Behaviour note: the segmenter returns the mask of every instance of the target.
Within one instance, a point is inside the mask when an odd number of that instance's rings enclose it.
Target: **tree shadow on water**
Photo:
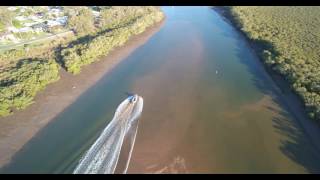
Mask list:
[[[314,146],[306,134],[301,128],[298,123],[291,119],[287,118],[288,116],[282,117],[275,117],[272,119],[273,125],[276,131],[284,137],[280,141],[280,146],[279,148],[282,153],[295,162],[303,166],[307,172],[312,173],[320,173],[320,155],[318,150]]]
[[[276,73],[262,63],[261,56],[257,55],[256,52],[263,49],[274,50],[272,53],[278,55],[272,44],[264,41],[262,42],[253,42],[253,44],[249,43],[247,39],[243,35],[239,34],[237,42],[236,54],[242,64],[246,66],[246,70],[252,75],[251,78],[252,84],[263,94],[272,98],[272,103],[277,104],[279,108],[269,105],[265,105],[265,108],[273,113],[272,121],[272,125],[275,131],[281,136],[280,141],[279,149],[286,157],[300,165],[309,173],[320,173],[320,150],[317,142],[315,142],[314,137],[318,137],[320,133],[320,128],[316,125],[318,125],[308,118],[306,114],[300,114],[303,113],[302,107],[297,108],[301,103],[298,97],[294,95],[288,84],[281,82],[285,80],[283,79],[280,83],[280,79],[273,79],[268,73]],[[259,45],[254,51],[251,46],[258,43]],[[252,57],[248,56],[248,54],[253,53]]]

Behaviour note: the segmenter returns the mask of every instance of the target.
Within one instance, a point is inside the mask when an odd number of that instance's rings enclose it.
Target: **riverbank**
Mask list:
[[[135,35],[131,38],[122,46],[114,50],[106,57],[99,61],[83,67],[80,74],[74,75],[68,73],[63,69],[60,70],[60,80],[47,86],[45,90],[39,92],[35,98],[35,102],[26,109],[14,112],[14,114],[10,116],[0,118],[0,167],[8,163],[15,153],[19,151],[24,145],[61,112],[70,105],[83,93],[116,66],[120,61],[124,59],[136,49],[148,41],[154,34],[160,30],[165,21],[165,18],[158,23],[148,28],[143,32],[141,34]]]
[[[303,103],[298,95],[292,90],[290,85],[288,81],[282,76],[267,66],[258,54],[258,48],[247,36],[239,27],[230,15],[225,10],[221,8],[213,7],[213,11],[214,10],[223,17],[225,21],[233,26],[240,34],[246,41],[252,52],[259,60],[258,62],[261,66],[267,72],[268,76],[274,83],[274,88],[276,91],[278,97],[285,106],[287,106],[291,114],[296,118],[297,122],[303,129],[305,133],[320,153],[320,142],[317,137],[320,137],[320,128],[319,124],[315,121],[310,119],[307,115],[307,113],[304,107]]]

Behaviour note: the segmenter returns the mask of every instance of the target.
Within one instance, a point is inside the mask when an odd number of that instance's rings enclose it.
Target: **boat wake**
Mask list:
[[[85,154],[79,162],[73,173],[76,174],[110,174],[115,172],[116,168],[118,172],[126,173],[128,168],[137,132],[138,128],[138,119],[141,114],[143,107],[143,98],[137,95],[133,95],[123,101],[118,107],[112,120],[103,131],[95,142]],[[122,145],[125,138],[129,143],[129,150],[126,152],[128,153],[124,167],[122,169],[117,168]]]

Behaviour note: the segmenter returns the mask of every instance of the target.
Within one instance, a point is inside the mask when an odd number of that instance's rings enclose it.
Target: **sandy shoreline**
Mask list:
[[[0,168],[9,163],[14,154],[20,150],[25,144],[53,119],[66,108],[70,105],[83,93],[105,75],[122,60],[131,54],[137,48],[147,42],[150,37],[160,30],[161,26],[164,24],[165,18],[162,21],[149,28],[141,34],[133,36],[124,46],[117,48],[111,52],[108,56],[103,58],[99,61],[82,68],[81,73],[77,75],[73,75],[62,69],[60,71],[60,80],[47,86],[45,90],[39,92],[35,98],[35,102],[27,108],[20,111],[14,112],[14,114],[9,116],[0,118]]]

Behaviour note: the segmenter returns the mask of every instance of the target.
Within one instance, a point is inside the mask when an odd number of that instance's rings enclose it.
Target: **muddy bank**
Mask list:
[[[21,149],[39,130],[45,126],[60,113],[71,104],[83,93],[105,75],[122,60],[124,59],[137,48],[147,42],[149,38],[157,32],[164,23],[165,19],[161,21],[141,34],[134,36],[123,46],[115,49],[106,57],[99,61],[83,67],[81,73],[77,75],[72,75],[61,68],[60,75],[60,80],[47,86],[45,90],[39,92],[35,98],[34,103],[27,108],[23,110],[15,112],[11,116],[0,118],[0,167],[8,163],[15,153]]]

